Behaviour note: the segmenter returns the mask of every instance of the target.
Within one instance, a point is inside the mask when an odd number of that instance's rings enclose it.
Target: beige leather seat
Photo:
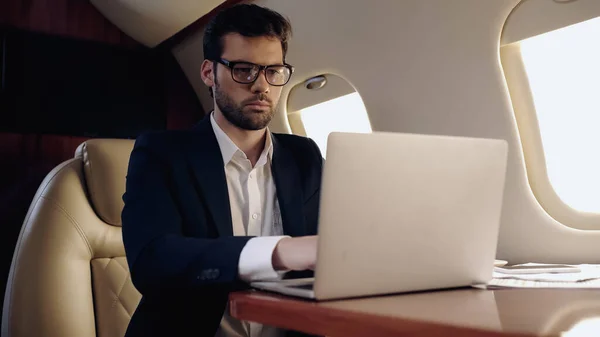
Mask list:
[[[40,337],[44,336],[59,337],[123,336],[130,319],[141,297],[131,282],[125,256],[121,233],[121,214],[127,167],[134,140],[95,139],[85,142],[78,147],[74,158],[63,163],[50,172],[37,191],[24,222],[15,251],[6,290],[2,321],[2,337]]]

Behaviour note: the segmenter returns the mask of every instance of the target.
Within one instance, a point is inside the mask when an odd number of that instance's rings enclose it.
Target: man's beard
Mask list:
[[[260,94],[244,101],[239,105],[234,102],[232,98],[228,96],[225,92],[221,91],[219,85],[215,82],[214,93],[216,104],[226,119],[232,124],[244,130],[261,130],[268,126],[274,115],[274,108],[271,101],[267,98],[265,94]],[[271,105],[267,111],[256,112],[250,111],[245,113],[243,110],[245,104],[252,101],[265,101]]]

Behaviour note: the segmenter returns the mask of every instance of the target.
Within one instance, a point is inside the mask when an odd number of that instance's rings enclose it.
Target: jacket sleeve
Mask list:
[[[126,190],[123,196],[124,208],[122,212],[122,232],[125,251],[133,283],[140,293],[145,294],[178,289],[183,291],[193,288],[232,287],[239,284],[238,265],[240,254],[250,237],[238,237],[204,238],[186,237],[182,230],[182,219],[170,183],[168,152],[161,148],[165,147],[158,134],[141,136],[137,139],[130,157],[126,181]]]

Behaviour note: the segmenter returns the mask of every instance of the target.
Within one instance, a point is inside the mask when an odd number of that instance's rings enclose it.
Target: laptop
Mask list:
[[[489,282],[493,275],[506,173],[508,146],[506,140],[382,132],[366,133],[348,133],[336,132],[329,135],[327,145],[327,158],[323,170],[320,205],[317,260],[313,278],[251,282],[254,288],[318,301],[400,293],[464,287]]]

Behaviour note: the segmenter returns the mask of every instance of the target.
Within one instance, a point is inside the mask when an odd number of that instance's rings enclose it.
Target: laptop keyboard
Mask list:
[[[308,290],[313,290],[313,284],[305,284],[301,285],[296,285],[290,286],[293,288],[303,289]]]

